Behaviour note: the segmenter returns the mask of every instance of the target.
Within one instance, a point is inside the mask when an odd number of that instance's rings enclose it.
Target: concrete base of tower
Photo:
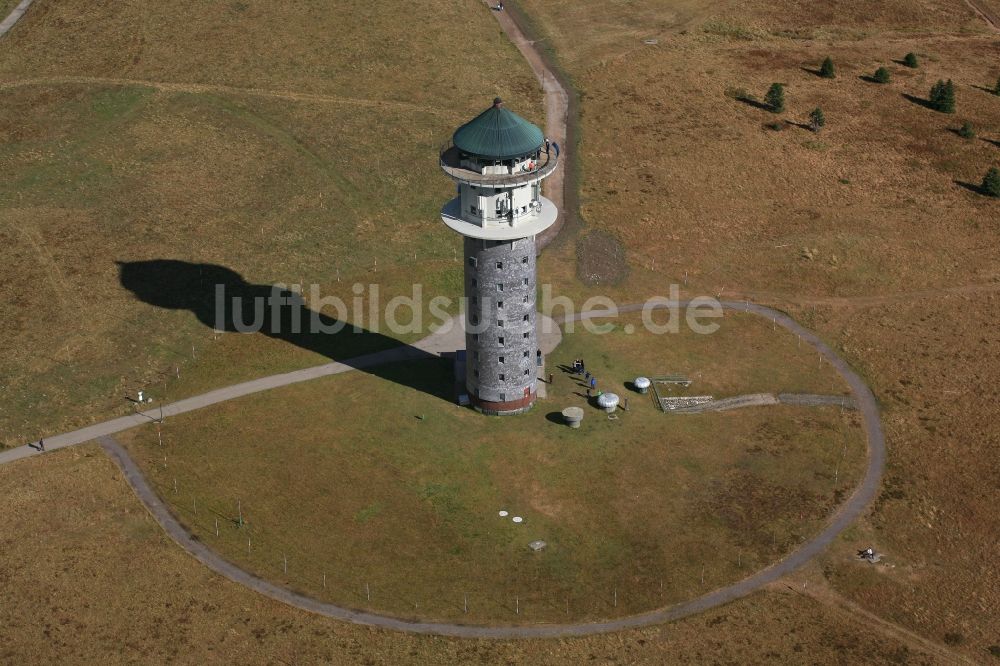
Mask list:
[[[501,416],[514,415],[526,412],[531,409],[536,399],[536,393],[531,393],[530,395],[515,401],[495,402],[482,400],[470,395],[470,400],[471,404],[475,410],[483,414]]]

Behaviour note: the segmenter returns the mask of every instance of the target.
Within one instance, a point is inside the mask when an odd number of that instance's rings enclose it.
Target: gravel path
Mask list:
[[[679,407],[668,410],[668,413],[685,414],[725,411],[750,407],[784,404],[799,406],[838,406],[849,409],[854,409],[854,402],[849,397],[836,395],[781,393],[777,395],[770,393],[759,393],[755,394],[747,394],[716,399],[703,403],[686,407]]]
[[[383,628],[417,633],[470,638],[529,638],[589,635],[670,622],[739,599],[791,573],[822,552],[862,513],[876,495],[885,463],[885,447],[876,400],[868,387],[848,364],[814,334],[786,315],[768,307],[746,302],[724,302],[723,307],[728,310],[753,313],[767,318],[800,337],[833,366],[849,385],[854,403],[862,415],[868,443],[868,465],[862,483],[832,517],[820,533],[781,560],[749,577],[686,602],[642,614],[600,622],[525,626],[471,626],[451,623],[415,622],[355,610],[319,601],[258,578],[227,561],[191,536],[176,520],[150,488],[135,463],[120,445],[109,436],[99,437],[101,445],[124,472],[126,480],[171,538],[205,565],[229,579],[277,600],[305,610],[336,619]],[[603,310],[577,314],[574,320],[605,316]],[[618,307],[621,313],[641,311],[643,303]]]
[[[22,0],[0,24],[0,37],[2,37],[13,28],[16,23],[21,19],[24,14],[34,1],[35,0]]]

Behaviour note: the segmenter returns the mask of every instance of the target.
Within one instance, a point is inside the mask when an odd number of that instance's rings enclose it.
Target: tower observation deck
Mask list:
[[[556,169],[559,157],[557,145],[549,145],[540,129],[504,107],[498,97],[490,108],[456,130],[451,141],[441,147],[440,168],[457,183],[457,196],[444,205],[441,215],[444,223],[464,237],[464,286],[466,301],[466,388],[472,405],[481,412],[500,415],[514,414],[529,410],[536,398],[538,344],[536,329],[536,236],[556,222],[558,212],[554,204],[540,194],[541,181]]]

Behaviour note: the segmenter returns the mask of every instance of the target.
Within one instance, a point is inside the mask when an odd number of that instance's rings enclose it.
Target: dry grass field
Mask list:
[[[172,399],[261,374],[321,363],[351,350],[322,351],[260,336],[228,336],[220,340],[185,307],[140,301],[120,281],[118,262],[178,260],[191,265],[155,287],[160,300],[175,304],[181,295],[205,303],[213,294],[199,264],[226,268],[252,284],[319,284],[322,293],[350,300],[352,283],[379,284],[385,302],[397,293],[407,293],[416,274],[429,292],[459,292],[458,239],[439,222],[438,212],[451,187],[436,165],[436,150],[453,129],[500,94],[527,117],[540,118],[540,90],[529,69],[484,8],[434,0],[413,13],[408,5],[347,4],[333,10],[323,1],[276,5],[262,2],[187,3],[101,2],[39,2],[0,44],[0,244],[0,297],[11,306],[0,322],[2,397],[0,444],[14,445],[128,410],[124,395],[142,388],[158,398]],[[461,55],[440,47],[437,26],[460,24],[478,33],[477,48]],[[389,337],[363,343],[372,348],[396,343]]]
[[[550,664],[758,663],[764,661],[831,663],[862,660],[869,663],[922,664],[946,663],[938,656],[881,631],[870,623],[783,587],[760,593],[694,618],[660,627],[578,639],[531,641],[474,641],[424,637],[381,631],[320,618],[264,598],[213,574],[166,539],[99,448],[90,445],[0,467],[5,509],[0,515],[0,598],[18,600],[18,604],[0,604],[0,661],[12,663],[249,663],[419,664],[436,663],[522,663],[535,660]]]
[[[664,284],[686,282],[689,292],[745,296],[784,307],[835,345],[869,379],[883,407],[890,457],[884,492],[855,534],[858,547],[870,543],[886,551],[891,567],[863,569],[831,555],[823,572],[835,586],[863,606],[940,644],[947,642],[979,660],[1000,638],[1000,574],[995,561],[998,493],[996,386],[1000,378],[997,293],[1000,289],[1000,203],[970,191],[990,166],[1000,164],[1000,99],[988,93],[1000,73],[1000,39],[963,2],[891,3],[683,3],[671,5],[522,0],[519,4],[579,89],[582,225],[544,260],[540,270],[581,293],[578,277],[620,297],[663,293]],[[787,112],[777,115],[733,99],[741,88],[759,99],[773,81],[786,83]],[[957,83],[957,113],[940,114],[919,104],[939,77]],[[776,120],[802,124],[817,105],[823,109],[828,125],[817,135],[792,123],[778,132],[764,126]],[[837,79],[821,79],[814,72],[827,54],[837,66]],[[880,65],[891,69],[892,83],[880,85],[863,80]],[[894,62],[913,50],[922,64],[915,71]],[[967,141],[953,132],[967,119],[979,135]]]
[[[560,370],[547,399],[518,419],[489,419],[447,402],[453,378],[449,360],[413,361],[382,370],[381,377],[352,373],[289,387],[167,420],[160,436],[154,425],[120,435],[173,512],[204,542],[258,575],[340,604],[409,617],[509,623],[595,619],[632,614],[690,598],[743,577],[782,556],[816,531],[859,481],[866,456],[857,415],[835,408],[765,407],[720,414],[664,415],[649,397],[622,390],[626,378],[682,370],[695,378],[694,393],[721,397],[761,391],[838,394],[845,388],[829,366],[818,367],[810,348],[797,347],[794,337],[755,317],[730,315],[716,335],[623,333],[620,326],[640,323],[637,315],[624,318],[614,332],[599,336],[581,330],[566,336],[558,354],[566,360],[583,356],[604,389],[630,395],[630,408],[613,421],[592,406],[579,431],[559,423],[558,412],[569,404],[585,405],[582,385]],[[496,516],[502,508],[526,519],[520,527]],[[538,538],[549,543],[544,552],[532,553],[527,544]],[[250,528],[235,529],[239,506]]]
[[[581,224],[568,226],[539,264],[542,278],[574,297],[603,292],[629,303],[683,282],[688,292],[746,296],[784,308],[836,346],[868,379],[881,403],[890,456],[883,491],[870,512],[799,581],[810,586],[793,594],[783,585],[688,620],[642,631],[561,641],[485,642],[423,638],[325,621],[261,598],[211,574],[165,539],[97,448],[85,447],[0,467],[0,599],[0,652],[0,661],[335,663],[515,662],[692,663],[814,662],[933,663],[957,654],[982,662],[1000,642],[997,488],[1000,252],[1000,205],[967,188],[1000,161],[1000,99],[985,92],[1000,76],[999,39],[963,0],[876,3],[780,1],[517,0],[579,92]],[[126,408],[122,396],[141,387],[171,399],[261,374],[314,364],[341,352],[264,336],[213,335],[178,295],[204,297],[204,266],[228,269],[252,285],[316,281],[327,294],[345,295],[352,281],[378,282],[389,297],[421,274],[432,288],[458,292],[458,266],[448,254],[457,243],[437,222],[437,209],[451,189],[434,162],[436,145],[498,93],[530,119],[541,120],[541,92],[522,59],[479,3],[298,3],[40,0],[0,47],[0,299],[7,304],[0,319],[0,446],[113,416]],[[152,288],[162,294],[145,302],[121,283],[118,264],[158,259],[187,261],[180,281]],[[741,89],[759,98],[775,80],[787,84],[788,111],[778,116],[735,99]],[[956,115],[938,114],[919,103],[939,77],[958,84]],[[849,553],[869,543],[887,554],[884,566],[860,565]],[[819,105],[828,123],[818,135],[798,126]],[[812,73],[828,54],[839,68],[834,81]],[[883,64],[893,81],[881,86],[862,79]],[[305,387],[280,418],[318,397]],[[971,142],[953,133],[967,119],[979,133]],[[894,62],[911,50],[921,57],[916,71]],[[476,49],[454,48],[461,35],[475,35]],[[219,414],[243,428],[236,404]],[[361,350],[393,343],[365,335]],[[1000,12],[998,0],[975,0],[986,11]],[[284,421],[265,423],[278,440]],[[173,475],[156,478],[169,494]]]

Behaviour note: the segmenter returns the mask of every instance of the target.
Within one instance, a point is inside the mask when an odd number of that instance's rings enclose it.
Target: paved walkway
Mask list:
[[[354,610],[316,600],[258,578],[222,558],[202,543],[195,540],[173,517],[148,485],[135,463],[120,445],[107,435],[98,437],[98,441],[123,471],[127,481],[163,528],[178,544],[211,569],[231,580],[272,598],[302,609],[336,619],[383,628],[417,633],[472,638],[529,638],[589,635],[670,622],[739,599],[791,573],[822,552],[860,515],[874,498],[884,469],[886,452],[876,400],[870,389],[848,364],[814,334],[781,312],[749,302],[723,302],[724,309],[756,314],[772,320],[814,348],[847,382],[855,405],[861,414],[868,444],[868,465],[862,483],[832,517],[820,533],[781,560],[751,576],[687,602],[637,615],[600,622],[554,625],[516,626],[470,626],[450,623],[416,622]],[[456,331],[426,338],[434,341],[425,347],[452,351]],[[573,321],[606,316],[603,311],[590,311],[573,316]],[[365,362],[371,364],[396,360],[391,350]],[[619,306],[620,313],[641,311],[644,304]],[[550,334],[545,340],[549,352],[559,340]],[[309,370],[320,370],[338,363]],[[222,400],[210,400],[209,405]]]
[[[746,394],[717,399],[694,405],[669,409],[667,413],[678,414],[692,414],[710,412],[726,411],[751,407],[785,404],[789,405],[814,407],[819,406],[838,406],[844,409],[854,409],[854,403],[849,397],[836,395],[783,393],[776,394],[768,393],[758,393],[754,394]]]
[[[150,422],[203,408],[208,406],[276,388],[355,370],[396,362],[438,356],[464,348],[464,331],[460,318],[453,318],[450,323],[411,346],[403,346],[350,359],[261,378],[229,386],[162,406],[100,423],[74,431],[45,438],[46,452],[80,444],[130,429]],[[539,347],[545,355],[557,347],[562,337],[561,328],[544,315],[539,315]],[[43,453],[30,445],[0,451],[0,464]]]
[[[22,0],[0,24],[0,37],[2,37],[14,27],[34,1],[35,0]]]

